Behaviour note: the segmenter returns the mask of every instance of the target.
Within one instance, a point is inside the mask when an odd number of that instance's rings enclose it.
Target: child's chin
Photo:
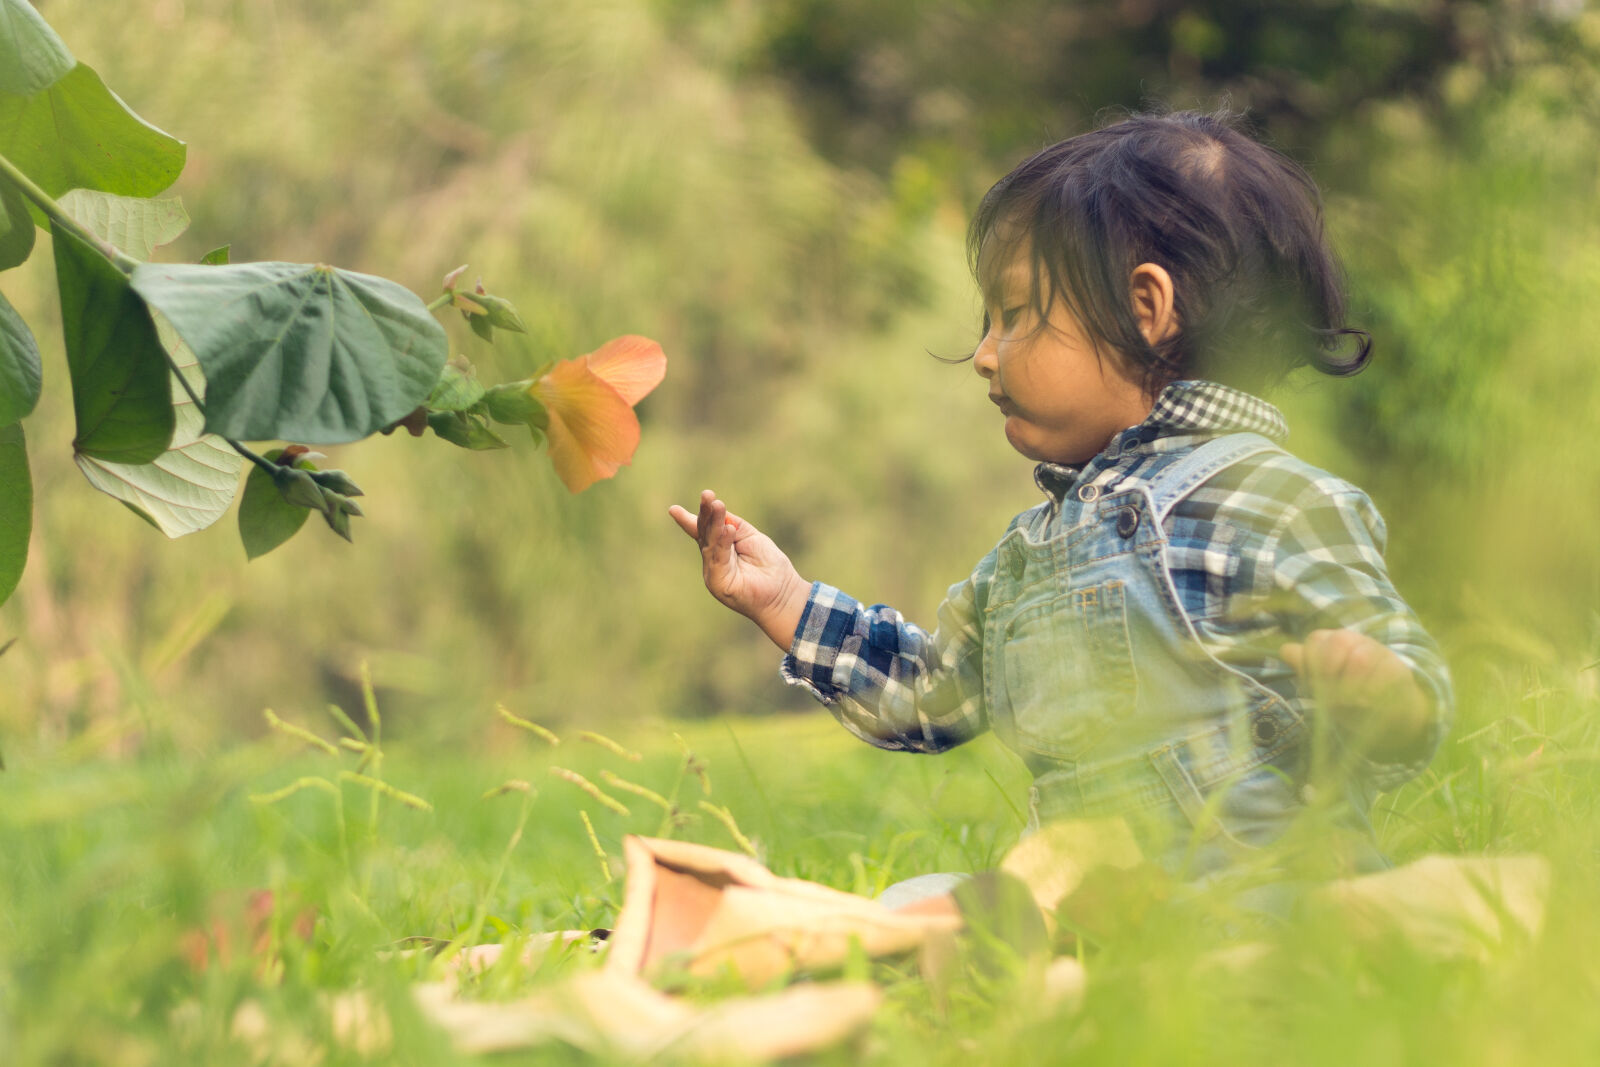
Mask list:
[[[1040,458],[1037,443],[1031,440],[1026,427],[1016,416],[1008,416],[1005,421],[1004,430],[1007,441],[1013,449],[1027,459],[1038,462]]]
[[[1051,463],[1060,465],[1077,466],[1087,461],[1088,456],[1081,459],[1063,457],[1062,453],[1069,450],[1048,448],[1038,441],[1036,435],[1029,433],[1030,427],[1016,416],[1006,418],[1005,435],[1012,448],[1030,461]]]

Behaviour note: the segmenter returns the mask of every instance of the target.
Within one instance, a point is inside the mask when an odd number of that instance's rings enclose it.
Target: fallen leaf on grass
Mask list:
[[[1487,959],[1495,949],[1518,939],[1536,937],[1542,927],[1551,878],[1549,863],[1541,856],[1463,857],[1432,855],[1389,871],[1334,882],[1314,892],[1309,906],[1341,917],[1352,934],[1367,941],[1399,939],[1424,952],[1444,958]]]
[[[1088,870],[1075,889],[1061,900],[1052,914],[1059,928],[1098,943],[1104,943],[1137,929],[1171,899],[1177,884],[1171,875],[1157,864],[1146,862],[1128,867],[1107,865]]]
[[[534,935],[522,944],[520,963],[524,966],[533,967],[550,954],[556,945],[567,946],[583,943],[591,953],[605,948],[608,930],[564,930]],[[449,966],[455,973],[480,973],[490,969],[498,964],[507,946],[502,944],[484,944],[465,948],[450,959]]]
[[[762,986],[796,969],[821,970],[843,964],[855,942],[868,957],[917,949],[930,932],[959,928],[960,918],[947,914],[921,915],[891,911],[871,900],[804,880],[781,878],[746,856],[691,843],[629,836],[622,842],[628,871],[623,905],[610,940],[607,968],[648,976],[679,963],[691,974],[709,976],[731,967],[751,988]]]
[[[1129,869],[1144,863],[1144,856],[1127,823],[1121,818],[1070,820],[1047,824],[1018,843],[1002,861],[1000,869],[1028,884],[1040,909],[1047,914],[1053,913],[1064,899],[1076,891],[1090,872],[1103,867]]]
[[[505,1051],[559,1041],[595,1054],[647,1059],[670,1053],[692,1062],[729,1059],[754,1061],[785,1057],[829,1047],[857,1032],[871,1020],[883,997],[875,986],[858,982],[803,984],[774,994],[728,999],[706,1009],[661,993],[635,975],[613,968],[578,975],[560,987],[512,1002],[486,1003],[460,1000],[449,983],[419,985],[413,992],[422,1014],[444,1029],[459,1052],[477,1054]]]

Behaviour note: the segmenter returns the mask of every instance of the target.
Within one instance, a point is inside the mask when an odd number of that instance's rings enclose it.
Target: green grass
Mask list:
[[[281,732],[235,747],[183,752],[148,718],[132,745],[113,728],[63,746],[10,751],[0,787],[0,1049],[7,1064],[300,1062],[314,1048],[336,1064],[363,1058],[332,1038],[327,1005],[337,992],[361,988],[387,1006],[396,1036],[381,1062],[466,1063],[412,1008],[405,987],[428,974],[430,957],[388,954],[406,937],[516,941],[538,931],[611,925],[621,894],[620,837],[661,831],[664,813],[652,801],[606,785],[631,814],[611,812],[548,768],[566,767],[601,785],[608,770],[674,800],[688,818],[669,833],[732,849],[732,835],[698,803],[723,804],[772,869],[863,894],[927,870],[982,870],[1016,841],[1022,771],[990,738],[937,758],[880,753],[851,739],[825,716],[641,724],[616,739],[644,757],[633,763],[566,730],[559,748],[477,710],[470,746],[389,746],[376,773],[433,808],[424,812],[354,781],[256,801],[301,779],[353,770],[358,754],[327,755]],[[1204,900],[1158,904],[1085,950],[1090,992],[1080,1012],[1045,1008],[1026,960],[971,957],[937,996],[906,960],[871,965],[889,998],[867,1036],[821,1057],[824,1062],[1345,1063],[1589,1062],[1600,1045],[1600,925],[1597,706],[1590,669],[1562,684],[1501,673],[1470,682],[1462,727],[1425,778],[1380,801],[1375,817],[1390,853],[1540,851],[1556,870],[1545,934],[1534,943],[1497,949],[1488,963],[1433,960],[1397,945],[1361,946],[1326,916],[1249,932],[1217,921]],[[270,968],[247,950],[198,972],[185,958],[186,932],[242,911],[247,892],[263,887],[277,894]],[[494,999],[541,987],[587,961],[498,967],[472,994]],[[1266,941],[1272,954],[1241,971],[1216,964],[1213,951],[1245,937]],[[271,1026],[265,1044],[232,1037],[232,1021],[244,1001],[256,1002]],[[338,736],[331,718],[284,714],[328,739]],[[559,1045],[525,1054],[529,1062],[588,1058]],[[292,936],[293,918],[307,908],[317,916],[309,942]],[[482,796],[510,778],[530,781],[535,791]],[[712,794],[686,769],[685,748],[705,767]],[[579,813],[588,812],[607,860],[596,855]]]

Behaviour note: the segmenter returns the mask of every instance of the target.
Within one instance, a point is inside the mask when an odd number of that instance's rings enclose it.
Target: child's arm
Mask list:
[[[704,583],[718,601],[755,622],[782,651],[789,652],[812,585],[798,573],[790,561],[771,539],[750,524],[727,512],[726,505],[709,489],[701,493],[698,516],[675,504],[668,512],[686,534],[696,540],[701,550]]]
[[[973,577],[953,587],[939,610],[940,629],[930,635],[885,605],[863,606],[837,588],[804,580],[774,543],[745,521],[729,514],[712,492],[701,494],[698,516],[677,505],[669,509],[672,519],[700,545],[705,585],[719,601],[752,619],[786,653],[781,670],[786,681],[811,691],[852,734],[882,749],[937,753],[967,740],[988,729],[983,690],[981,628],[978,623],[981,574],[993,574],[993,552]]]
[[[1283,514],[1269,541],[1275,587],[1289,598],[1280,617],[1291,640],[1279,650],[1307,696],[1365,764],[1365,771],[1379,789],[1393,788],[1424,769],[1447,728],[1451,714],[1452,690],[1448,670],[1439,650],[1391,582],[1383,558],[1387,529],[1368,496],[1349,484],[1326,476],[1308,484]]]
[[[1279,653],[1308,687],[1319,707],[1326,709],[1335,723],[1370,759],[1386,763],[1406,763],[1418,757],[1428,741],[1432,715],[1429,698],[1424,694],[1411,667],[1383,644],[1354,630],[1313,630],[1303,642],[1285,643]]]

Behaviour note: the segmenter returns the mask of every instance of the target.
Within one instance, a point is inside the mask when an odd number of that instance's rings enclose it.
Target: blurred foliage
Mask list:
[[[746,68],[770,72],[790,82],[816,142],[831,154],[889,173],[908,153],[927,159],[968,198],[981,194],[993,169],[1007,170],[1018,154],[1070,135],[1105,113],[1154,105],[1205,106],[1224,99],[1295,154],[1315,153],[1330,133],[1374,101],[1405,98],[1437,103],[1447,72],[1464,65],[1499,83],[1515,80],[1528,48],[1549,52],[1569,46],[1574,36],[1563,3],[1364,0],[936,0],[920,3],[853,3],[848,0],[780,0],[763,6],[743,57]],[[680,19],[723,17],[723,5],[700,0],[663,0]]]
[[[32,566],[0,619],[24,638],[7,658],[0,728],[65,732],[143,698],[135,676],[192,704],[198,736],[219,724],[250,723],[263,703],[292,706],[347,692],[343,665],[364,651],[396,690],[399,721],[455,691],[545,714],[604,717],[649,708],[698,712],[785,697],[760,638],[703,596],[692,549],[664,514],[668,502],[692,497],[706,478],[804,554],[807,540],[834,530],[861,579],[896,540],[867,501],[879,485],[917,521],[936,515],[942,498],[920,492],[952,466],[980,485],[980,463],[930,457],[923,446],[951,423],[934,408],[967,398],[922,350],[965,341],[969,304],[902,333],[895,369],[885,372],[877,334],[919,295],[961,277],[959,248],[902,215],[875,182],[817,159],[776,93],[737,87],[684,51],[638,2],[482,5],[471,20],[438,20],[434,5],[406,0],[375,7],[156,3],[135,30],[106,25],[92,4],[48,3],[43,13],[131,102],[194,145],[181,192],[194,224],[164,255],[190,259],[227,240],[236,259],[330,260],[395,277],[424,293],[461,260],[518,303],[531,333],[491,349],[460,327],[451,338],[491,379],[514,378],[622,332],[649,329],[672,360],[666,385],[640,407],[646,441],[632,471],[570,503],[549,472],[517,455],[443,456],[397,437],[332,457],[362,483],[393,489],[369,510],[371,537],[347,556],[292,545],[243,569],[225,534],[201,534],[178,555],[120,512],[60,493],[41,503]],[[955,559],[973,558],[989,534],[979,527],[930,536],[961,547],[944,558],[898,564],[884,597],[919,589],[930,608]],[[7,295],[37,323],[51,322],[47,255],[6,276]],[[868,469],[848,433],[874,411],[876,440],[901,432]],[[41,450],[32,460],[39,484],[73,477],[69,457]],[[877,416],[875,395],[897,387],[907,409]],[[974,439],[984,412],[965,404]],[[46,402],[38,422],[69,417]]]
[[[346,663],[371,658],[399,734],[456,737],[449,710],[504,699],[515,711],[551,721],[808,707],[776,680],[771,645],[702,592],[693,550],[663,513],[708,485],[787,547],[802,570],[923,619],[1034,494],[1026,464],[1009,452],[969,368],[934,363],[971,345],[978,311],[962,259],[962,228],[978,194],[1022,155],[1119,107],[1229,103],[1314,169],[1353,279],[1356,321],[1376,334],[1376,363],[1354,383],[1299,379],[1283,392],[1298,452],[1371,489],[1390,523],[1395,578],[1468,666],[1490,659],[1561,670],[1596,658],[1600,460],[1583,446],[1600,408],[1587,290],[1600,283],[1594,178],[1600,14],[1548,3],[935,0],[924,3],[714,0],[484,0],[456,19],[419,0],[347,5],[144,0],[144,21],[110,21],[87,0],[44,0],[39,10],[134,108],[192,145],[181,192],[194,225],[165,255],[185,260],[230,241],[236,258],[328,261],[389,275],[426,294],[460,261],[519,306],[531,332],[493,350],[453,323],[450,343],[498,381],[630,331],[661,339],[671,362],[666,384],[640,406],[645,438],[632,470],[570,502],[542,459],[503,453],[461,458],[396,437],[330,457],[365,485],[385,487],[358,550],[307,540],[244,567],[228,532],[203,534],[179,554],[90,493],[53,493],[41,504],[30,572],[0,615],[0,634],[22,638],[0,664],[0,733],[64,734],[128,708],[181,707],[187,744],[257,724],[258,709],[351,701]],[[0,278],[30,322],[49,323],[48,255]],[[31,458],[38,483],[76,477],[68,456],[43,449]],[[35,420],[71,419],[46,401]]]

